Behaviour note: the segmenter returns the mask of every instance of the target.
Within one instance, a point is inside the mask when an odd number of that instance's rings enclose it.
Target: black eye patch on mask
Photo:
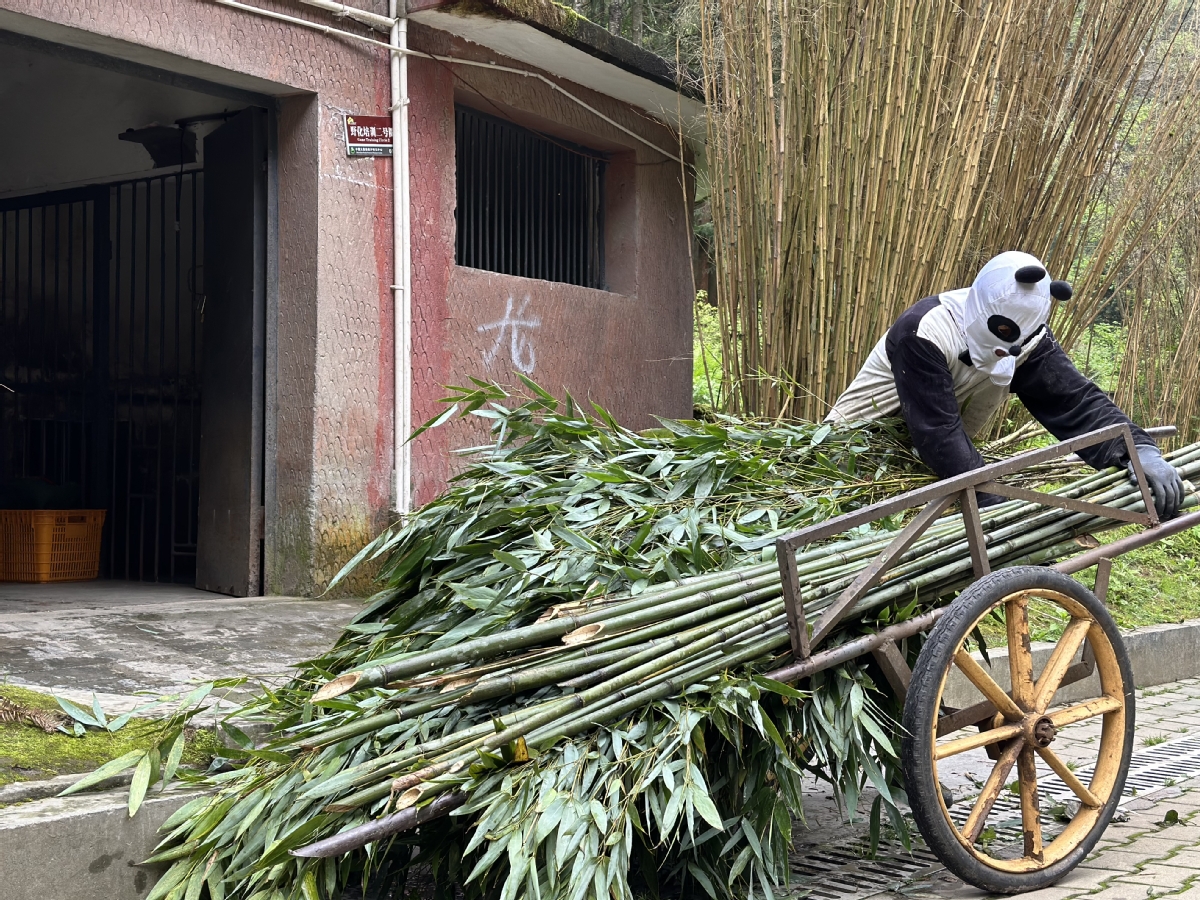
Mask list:
[[[1014,342],[1020,338],[1021,331],[1018,325],[1009,318],[999,315],[993,315],[988,318],[987,323],[988,330],[997,337],[1006,342]]]

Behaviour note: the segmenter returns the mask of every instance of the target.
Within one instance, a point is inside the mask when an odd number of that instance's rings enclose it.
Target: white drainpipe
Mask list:
[[[394,440],[393,495],[396,511],[404,515],[411,510],[411,448],[407,441],[412,429],[411,343],[411,253],[410,224],[411,218],[408,113],[407,19],[401,8],[402,0],[389,0],[389,13],[394,23],[391,29],[391,46],[400,52],[390,53],[391,108],[393,135],[393,249],[395,282],[392,286],[394,305]]]

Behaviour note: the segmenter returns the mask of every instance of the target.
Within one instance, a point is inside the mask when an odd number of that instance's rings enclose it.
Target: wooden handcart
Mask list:
[[[1104,603],[1112,558],[1200,524],[1200,510],[1160,523],[1127,425],[1112,425],[1049,447],[1027,452],[781,537],[777,546],[795,663],[768,674],[780,681],[793,681],[870,652],[903,704],[902,762],[911,812],[928,846],[952,873],[984,890],[1009,894],[1035,890],[1058,881],[1089,854],[1117,810],[1131,757],[1134,734],[1134,678],[1120,634]],[[880,580],[924,531],[957,500],[960,504],[976,580],[948,605],[821,652],[816,650],[844,615]],[[1145,530],[1051,566],[1016,566],[991,572],[976,492],[984,492],[1136,524]],[[1130,511],[1004,484],[1002,479],[1027,468],[1115,438],[1125,442],[1147,512]],[[921,510],[810,628],[805,618],[795,559],[797,548],[917,507]],[[1007,679],[995,677],[968,651],[968,642],[980,624],[1000,612],[1008,636]],[[939,766],[974,772],[981,786],[968,812],[951,807],[939,781]],[[1099,726],[1087,760],[1065,761],[1053,747],[1060,728],[1090,720]],[[994,819],[1010,786],[1019,793],[1019,838],[1009,843],[995,840]],[[1035,674],[1030,624],[1052,619],[1063,629],[1041,670]],[[949,677],[956,668],[983,698],[962,709],[946,702]],[[1095,674],[1100,684],[1095,698],[1055,706],[1055,697],[1064,686]],[[1054,803],[1038,791],[1038,758],[1072,794],[1070,803]],[[914,666],[909,668],[903,642],[920,634],[927,635]],[[1070,576],[1093,567],[1097,570],[1092,591]],[[1156,439],[1172,435],[1174,428],[1152,429]]]

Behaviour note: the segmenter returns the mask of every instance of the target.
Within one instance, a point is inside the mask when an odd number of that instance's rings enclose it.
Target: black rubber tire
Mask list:
[[[1077,580],[1047,568],[1024,566],[1002,569],[979,580],[957,598],[929,634],[915,667],[903,714],[902,761],[911,811],[923,838],[947,869],[969,884],[994,893],[1013,894],[1039,889],[1054,884],[1086,858],[1112,819],[1123,790],[1134,740],[1134,681],[1129,659],[1115,623],[1103,604]],[[1122,755],[1116,782],[1094,825],[1069,853],[1046,867],[1016,874],[995,868],[968,852],[957,838],[943,805],[933,757],[934,741],[930,739],[937,722],[942,681],[957,648],[980,617],[1007,596],[1029,588],[1053,590],[1082,604],[1102,628],[1113,649],[1121,675],[1126,712]]]

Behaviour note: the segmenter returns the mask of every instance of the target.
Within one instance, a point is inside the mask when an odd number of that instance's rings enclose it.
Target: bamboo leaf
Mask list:
[[[99,726],[108,730],[108,721],[94,692],[92,695],[92,706],[93,716]]]
[[[153,767],[151,756],[149,752],[143,754],[137,765],[131,782],[128,800],[128,815],[132,818],[141,806],[150,783]]]
[[[473,881],[484,873],[488,871],[491,866],[506,850],[506,843],[498,840],[493,840],[478,861],[465,880],[469,883]]]
[[[687,867],[688,871],[696,880],[710,897],[716,900],[718,896],[711,880],[703,870],[693,862],[689,861]]]
[[[187,802],[167,818],[160,827],[160,831],[167,831],[176,827],[193,816],[198,811],[208,805],[211,800],[210,796],[201,796]]]
[[[882,797],[878,795],[873,800],[870,813],[869,836],[870,849],[872,854],[877,851],[879,844],[881,829],[881,819]]]
[[[415,429],[408,439],[408,441],[412,441],[425,432],[429,430],[440,426],[451,419],[459,411],[459,403],[453,403],[444,410],[438,415]]]
[[[696,810],[708,824],[719,831],[724,829],[721,817],[709,794],[704,788],[700,787],[692,793],[691,800]]]
[[[128,723],[135,714],[135,710],[121,714],[107,723],[106,729],[111,733],[118,731]]]
[[[181,761],[186,742],[181,728],[169,738],[169,742],[163,741],[169,747],[167,754],[162,778],[164,786],[170,783],[173,779]]]
[[[893,756],[895,755],[895,750],[891,742],[870,715],[859,717],[859,721],[863,727],[886,753]]]
[[[519,572],[527,572],[528,569],[523,561],[513,554],[498,550],[492,552],[493,557],[507,566]]]
[[[235,743],[236,747],[244,751],[254,749],[254,741],[241,729],[228,720],[223,720],[219,724],[222,731]]]
[[[61,792],[58,796],[66,796],[91,787],[131,768],[139,764],[146,756],[146,752],[142,750],[133,750],[103,765],[94,771],[88,774]]]
[[[84,725],[99,728],[104,728],[99,719],[67,699],[56,696],[54,698],[60,707],[70,716],[78,722]]]
[[[145,900],[162,900],[176,887],[185,881],[190,871],[191,867],[190,861],[185,859],[174,863],[158,880],[147,896]]]
[[[215,686],[213,682],[210,682],[199,685],[183,698],[180,705],[180,711],[186,711],[198,707],[201,702],[211,693]]]
[[[219,862],[214,864],[207,877],[206,882],[209,890],[210,900],[225,900],[224,877]]]
[[[187,882],[187,886],[183,896],[183,900],[199,900],[205,881],[205,873],[204,868],[200,866],[196,866]]]

